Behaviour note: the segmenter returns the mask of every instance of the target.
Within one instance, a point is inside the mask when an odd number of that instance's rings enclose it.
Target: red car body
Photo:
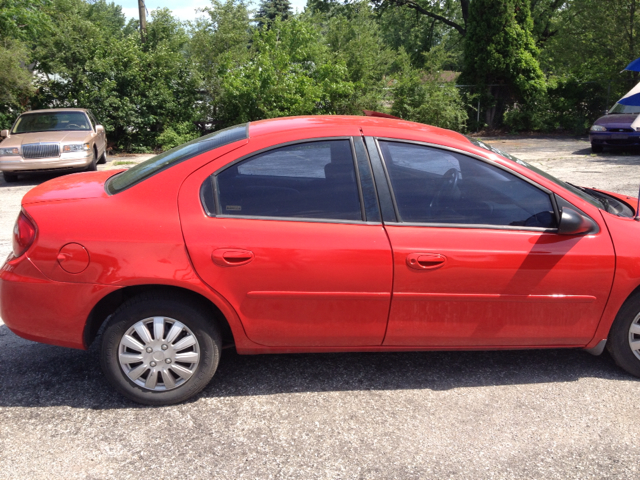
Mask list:
[[[88,348],[104,320],[131,294],[161,286],[179,289],[213,304],[228,329],[227,338],[241,354],[298,352],[373,351],[595,347],[606,338],[619,309],[640,284],[640,258],[636,247],[640,224],[632,218],[612,215],[526,166],[474,144],[460,134],[420,124],[383,118],[318,116],[276,119],[249,123],[248,137],[200,154],[164,170],[116,194],[109,194],[104,183],[120,170],[62,176],[34,188],[22,199],[23,212],[36,228],[35,240],[20,257],[9,256],[0,273],[0,313],[7,326],[15,333],[30,340],[81,349]],[[230,164],[265,149],[306,139],[350,138],[365,145],[371,158],[376,139],[410,141],[483,159],[561,197],[598,225],[588,235],[562,235],[555,231],[533,229],[418,225],[386,220],[345,222],[207,216],[201,200],[201,186],[211,175]],[[384,188],[378,183],[378,195],[384,218]],[[618,195],[618,199],[633,205],[636,199]]]

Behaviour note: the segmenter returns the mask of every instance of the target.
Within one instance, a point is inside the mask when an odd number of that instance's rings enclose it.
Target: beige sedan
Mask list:
[[[19,116],[10,130],[3,130],[0,134],[4,139],[0,144],[0,169],[6,182],[16,182],[19,174],[46,171],[59,171],[84,169],[89,170],[97,170],[97,164],[106,162],[106,136],[103,126],[99,125],[91,111],[86,109],[69,108],[28,111]]]

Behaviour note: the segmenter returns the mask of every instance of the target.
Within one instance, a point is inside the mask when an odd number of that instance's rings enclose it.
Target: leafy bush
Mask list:
[[[465,129],[468,117],[466,107],[458,89],[453,82],[447,82],[442,79],[438,66],[442,64],[443,59],[438,56],[441,52],[435,51],[432,53],[433,61],[427,63],[427,70],[420,70],[412,68],[409,62],[409,57],[405,54],[401,54],[400,61],[400,70],[396,76],[392,91],[393,105],[391,109],[391,113],[404,119],[460,131]]]
[[[278,17],[268,29],[256,30],[252,43],[252,56],[243,66],[226,71],[222,76],[222,92],[221,107],[218,113],[223,125],[231,125],[253,120],[292,115],[333,114],[354,92],[354,84],[348,80],[348,69],[342,60],[331,55],[326,45],[322,42],[318,28],[307,18],[295,17],[284,22]]]
[[[182,144],[194,139],[200,135],[193,124],[189,122],[182,122],[164,129],[157,139],[158,144],[163,151],[165,151]]]
[[[546,132],[563,131],[575,134],[585,134],[593,122],[606,111],[606,89],[603,85],[593,82],[580,82],[574,78],[567,78],[563,79],[550,79],[546,95],[540,97],[534,102],[524,105],[514,104],[504,113],[504,125],[511,131],[539,131]]]

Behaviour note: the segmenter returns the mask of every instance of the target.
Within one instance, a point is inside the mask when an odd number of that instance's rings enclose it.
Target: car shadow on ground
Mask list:
[[[224,351],[217,373],[202,393],[190,401],[196,401],[200,398],[230,397],[310,392],[324,392],[422,389],[436,391],[462,388],[576,381],[588,377],[626,381],[634,379],[617,367],[607,354],[596,358],[581,350],[541,350],[470,352],[343,353],[243,356],[231,349]],[[123,398],[109,386],[99,367],[98,350],[95,345],[87,352],[34,343],[18,338],[5,325],[0,325],[0,407],[66,406],[91,409],[146,408]]]
[[[598,153],[592,153],[590,148],[581,149],[572,152],[573,155],[578,155],[589,156],[591,161],[607,163],[607,164],[614,163],[622,165],[640,165],[640,147],[631,147],[633,148],[619,149],[613,149],[607,148],[604,152]]]
[[[44,173],[24,175],[19,175],[18,180],[15,182],[7,183],[4,179],[2,175],[0,175],[0,188],[12,187],[31,186],[35,186],[45,182],[52,179],[71,173],[77,173],[77,171],[68,171],[63,173],[58,172],[56,173]]]
[[[599,164],[603,166],[615,165],[634,166],[640,166],[640,153],[635,156],[623,156],[615,155],[607,156],[607,154],[599,154],[595,157],[590,157],[589,162],[592,164]]]

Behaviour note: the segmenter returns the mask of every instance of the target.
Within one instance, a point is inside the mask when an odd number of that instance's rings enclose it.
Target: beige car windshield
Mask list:
[[[83,112],[57,112],[55,113],[38,113],[21,115],[12,130],[12,134],[52,131],[87,131],[91,130],[91,126],[87,117]]]

